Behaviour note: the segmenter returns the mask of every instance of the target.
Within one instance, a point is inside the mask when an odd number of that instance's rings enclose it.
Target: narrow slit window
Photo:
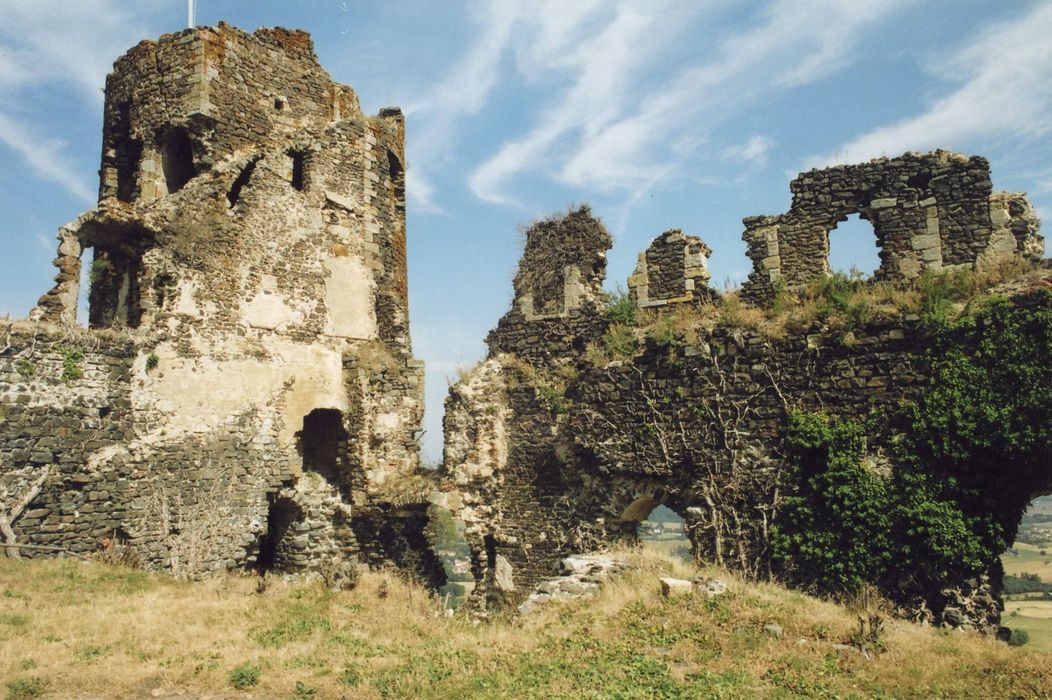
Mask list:
[[[291,159],[291,177],[290,182],[293,188],[299,191],[303,190],[305,186],[305,153],[298,151],[289,151],[288,154]]]

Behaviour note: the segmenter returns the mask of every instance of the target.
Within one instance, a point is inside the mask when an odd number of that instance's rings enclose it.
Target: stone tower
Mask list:
[[[424,501],[405,486],[417,477],[423,365],[412,358],[408,328],[403,116],[397,108],[366,117],[352,88],[333,82],[317,61],[309,34],[277,28],[246,33],[222,23],[144,41],[117,60],[107,80],[98,206],[61,229],[56,284],[14,333],[24,344],[2,358],[8,381],[0,384],[0,401],[16,407],[0,425],[1,478],[10,514],[36,484],[39,492],[11,525],[18,541],[89,551],[114,531],[150,563],[187,573],[252,564],[281,571],[344,566],[350,559],[432,568],[421,532],[426,520]],[[73,330],[80,287],[89,287],[88,331]],[[40,449],[38,427],[63,424],[66,435]],[[14,370],[18,362],[40,368],[27,377]],[[90,280],[79,279],[90,248]]]

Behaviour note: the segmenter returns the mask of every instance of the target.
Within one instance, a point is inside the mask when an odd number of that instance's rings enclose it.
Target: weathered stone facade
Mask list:
[[[428,580],[441,579],[441,570],[422,543],[427,503],[402,487],[419,480],[418,440],[422,413],[423,368],[410,352],[405,257],[404,120],[396,108],[365,116],[352,89],[333,82],[318,63],[308,34],[276,28],[248,34],[222,23],[142,42],[117,61],[107,81],[99,205],[61,229],[56,283],[25,321],[0,329],[8,339],[0,360],[0,512],[7,513],[16,542],[90,552],[115,531],[149,564],[192,576],[214,569],[256,565],[279,572],[321,568],[349,560],[411,564]],[[74,327],[82,256],[92,249],[88,330]],[[24,509],[17,506],[36,484],[39,492]]]
[[[867,421],[869,460],[877,471],[893,468],[888,458],[894,408],[914,396],[929,380],[924,354],[932,336],[916,316],[871,322],[844,339],[844,331],[825,327],[820,319],[781,338],[729,325],[697,325],[691,342],[668,343],[649,336],[639,354],[600,362],[581,355],[580,348],[600,341],[611,324],[594,308],[588,325],[575,327],[574,342],[558,341],[544,320],[516,313],[528,288],[517,282],[537,275],[537,258],[524,254],[516,280],[514,308],[489,337],[490,356],[451,390],[446,403],[445,489],[434,498],[462,518],[474,556],[476,606],[518,605],[541,581],[556,574],[560,558],[636,537],[637,525],[660,503],[683,516],[696,558],[760,577],[770,574],[769,530],[779,511],[785,463],[785,428],[789,411],[820,412]],[[975,196],[941,185],[946,174],[986,173],[984,160],[936,154],[861,166],[857,171],[905,197],[897,187],[921,182],[940,195],[947,252],[930,266],[973,263],[991,250],[993,240],[1008,231],[1013,244],[997,247],[1002,253],[1033,257],[1040,238],[1028,204],[1020,195],[989,195],[989,181],[975,184]],[[672,230],[660,236],[642,256],[628,287],[641,305],[659,307],[709,300],[703,262],[709,251],[701,241]],[[920,619],[989,630],[1000,622],[999,570],[993,560],[990,580],[962,581],[903,604]],[[809,249],[828,230],[796,213],[768,223],[786,269],[794,265],[794,281],[826,273],[824,250]],[[609,240],[586,209],[543,223],[545,236],[573,237],[551,248],[570,251],[586,245],[584,261],[603,261]],[[793,190],[815,210],[823,201],[831,227],[849,204],[829,205],[829,197],[849,197],[839,179],[856,170],[841,168],[799,179]],[[891,268],[917,250],[905,228],[885,231],[885,239],[906,247],[903,258],[885,256],[885,275],[904,274],[905,264]],[[977,228],[969,208],[978,209],[995,212],[996,227]],[[743,293],[757,299],[774,290],[751,281]],[[900,204],[867,200],[870,211],[885,211]],[[746,239],[753,247],[757,219],[747,219]],[[1035,494],[1052,488],[1052,473],[1047,484],[1033,484]],[[606,270],[593,265],[596,290]],[[825,193],[816,182],[825,178],[832,189]],[[793,236],[803,236],[803,251],[796,249]],[[527,252],[536,231],[527,232]]]
[[[569,350],[583,351],[588,340],[594,337],[601,323],[604,295],[602,288],[606,264],[606,251],[612,243],[609,232],[592,217],[588,207],[584,206],[559,219],[550,219],[539,222],[528,231],[522,263],[514,279],[515,300],[510,311],[501,318],[496,329],[486,338],[491,353],[510,352],[532,361],[564,356]]]
[[[673,229],[666,232],[654,240],[645,252],[640,254],[634,273],[628,278],[628,288],[637,308],[650,308],[685,302],[706,302],[712,300],[714,293],[708,286],[710,274],[706,265],[712,250],[697,237],[684,235],[681,231]]]
[[[938,151],[925,154],[908,153],[891,160],[884,158],[857,165],[840,166],[803,173],[790,183],[794,201],[786,215],[746,217],[744,239],[754,268],[743,288],[743,295],[756,301],[773,298],[779,286],[800,287],[829,273],[829,233],[850,215],[857,214],[873,225],[881,263],[874,276],[878,280],[911,280],[926,270],[981,266],[1004,254],[1022,254],[1038,260],[1043,254],[1043,245],[1032,210],[1023,194],[992,193],[989,165],[985,159]]]

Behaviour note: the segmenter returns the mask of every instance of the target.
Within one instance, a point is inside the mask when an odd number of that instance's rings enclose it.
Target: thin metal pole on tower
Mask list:
[[[188,15],[188,28],[193,28],[195,24],[194,10],[195,0],[187,0],[188,6],[187,5]]]

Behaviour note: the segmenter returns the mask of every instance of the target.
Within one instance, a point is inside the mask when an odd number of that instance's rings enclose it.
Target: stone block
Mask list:
[[[679,579],[668,577],[663,577],[659,579],[661,594],[665,597],[677,597],[691,594],[694,590],[692,582],[688,580]]]

